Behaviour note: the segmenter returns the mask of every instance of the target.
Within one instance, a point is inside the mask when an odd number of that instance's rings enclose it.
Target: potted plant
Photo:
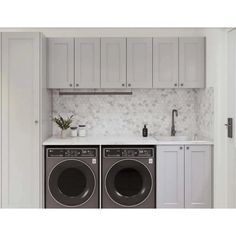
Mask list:
[[[55,117],[51,120],[56,123],[61,130],[61,137],[64,138],[65,138],[66,134],[65,131],[69,128],[70,128],[71,123],[73,122],[72,117],[73,119],[73,115],[72,115],[66,119],[65,119],[60,115],[57,116],[59,117]]]

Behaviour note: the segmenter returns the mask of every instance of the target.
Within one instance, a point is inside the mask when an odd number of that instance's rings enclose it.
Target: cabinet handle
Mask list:
[[[189,150],[189,147],[186,147],[187,150]]]
[[[72,87],[72,84],[69,84],[70,87]]]
[[[182,148],[184,147],[180,147],[180,150],[184,149]]]
[[[125,85],[123,82],[122,84],[123,88]]]
[[[181,83],[181,86],[183,86],[183,83]]]
[[[175,83],[174,86],[177,87],[177,83]]]
[[[37,124],[40,122],[37,120],[35,120],[34,123]]]
[[[79,87],[79,84],[77,82],[76,87]]]
[[[129,83],[128,86],[129,87],[132,85]]]

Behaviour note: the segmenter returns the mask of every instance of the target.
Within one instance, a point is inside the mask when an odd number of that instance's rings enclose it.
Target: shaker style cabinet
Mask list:
[[[77,38],[79,39],[75,39],[75,88],[100,88],[100,39],[98,38]]]
[[[113,37],[111,38],[48,38],[47,59],[47,63],[48,89],[81,89],[85,88],[92,89],[105,88],[109,89],[130,88],[205,88],[205,37],[183,37],[179,38],[175,37],[151,38],[121,38]]]
[[[192,38],[186,38],[179,38],[179,81],[180,87],[185,88],[204,88],[205,86],[205,38],[200,38],[196,37]]]
[[[178,77],[178,54],[179,56],[178,47],[178,38],[170,37],[172,38],[154,38],[153,41],[153,87],[156,88],[177,88],[179,84]]]
[[[186,146],[185,149],[185,208],[211,208],[212,206],[212,160],[211,150],[209,146]]]
[[[126,86],[126,38],[102,38],[101,41],[101,88],[125,88]]]
[[[152,88],[152,38],[128,38],[127,41],[127,87],[134,88]]]
[[[212,159],[211,146],[203,145],[180,146],[176,145],[177,146],[158,146],[157,149],[157,207],[160,208],[210,208],[212,207]]]
[[[58,89],[73,88],[74,86],[74,39],[72,38],[48,38],[48,42],[47,53],[48,51],[47,59],[47,63],[48,88],[54,89]]]
[[[158,146],[157,151],[157,207],[168,208],[183,208],[184,206],[184,146]]]
[[[43,177],[42,165],[43,167],[42,135],[44,128],[43,123],[51,124],[49,114],[46,119],[43,106],[41,88],[44,87],[44,100],[46,101],[47,92],[46,87],[46,77],[42,69],[44,65],[42,60],[43,54],[42,49],[43,45],[43,36],[39,33],[2,33],[1,51],[2,64],[2,83],[1,94],[2,118],[1,123],[2,131],[1,135],[2,157],[1,179],[2,187],[2,207],[6,208],[11,207],[16,208],[37,207],[42,207],[42,203],[43,195],[42,190]],[[45,83],[41,80],[45,78]],[[48,132],[50,132],[48,125]]]

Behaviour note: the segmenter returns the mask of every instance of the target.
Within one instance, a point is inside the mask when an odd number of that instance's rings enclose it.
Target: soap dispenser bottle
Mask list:
[[[142,133],[143,137],[148,137],[148,131],[146,123],[143,128]]]

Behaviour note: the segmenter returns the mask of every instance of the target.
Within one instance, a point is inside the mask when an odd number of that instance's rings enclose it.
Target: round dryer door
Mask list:
[[[122,160],[113,165],[108,172],[106,176],[105,182],[106,190],[108,194],[112,200],[120,205],[124,206],[129,207],[135,206],[140,204],[146,200],[150,193],[152,188],[152,178],[151,174],[146,166],[140,162],[135,160]]]
[[[61,204],[65,206],[69,206],[73,207],[78,206],[84,203],[89,200],[92,195],[94,191],[96,182],[95,183],[95,178],[94,174],[92,170],[88,165],[81,161],[77,160],[67,160],[58,164],[51,172],[48,179],[49,183],[49,190],[55,200]]]

